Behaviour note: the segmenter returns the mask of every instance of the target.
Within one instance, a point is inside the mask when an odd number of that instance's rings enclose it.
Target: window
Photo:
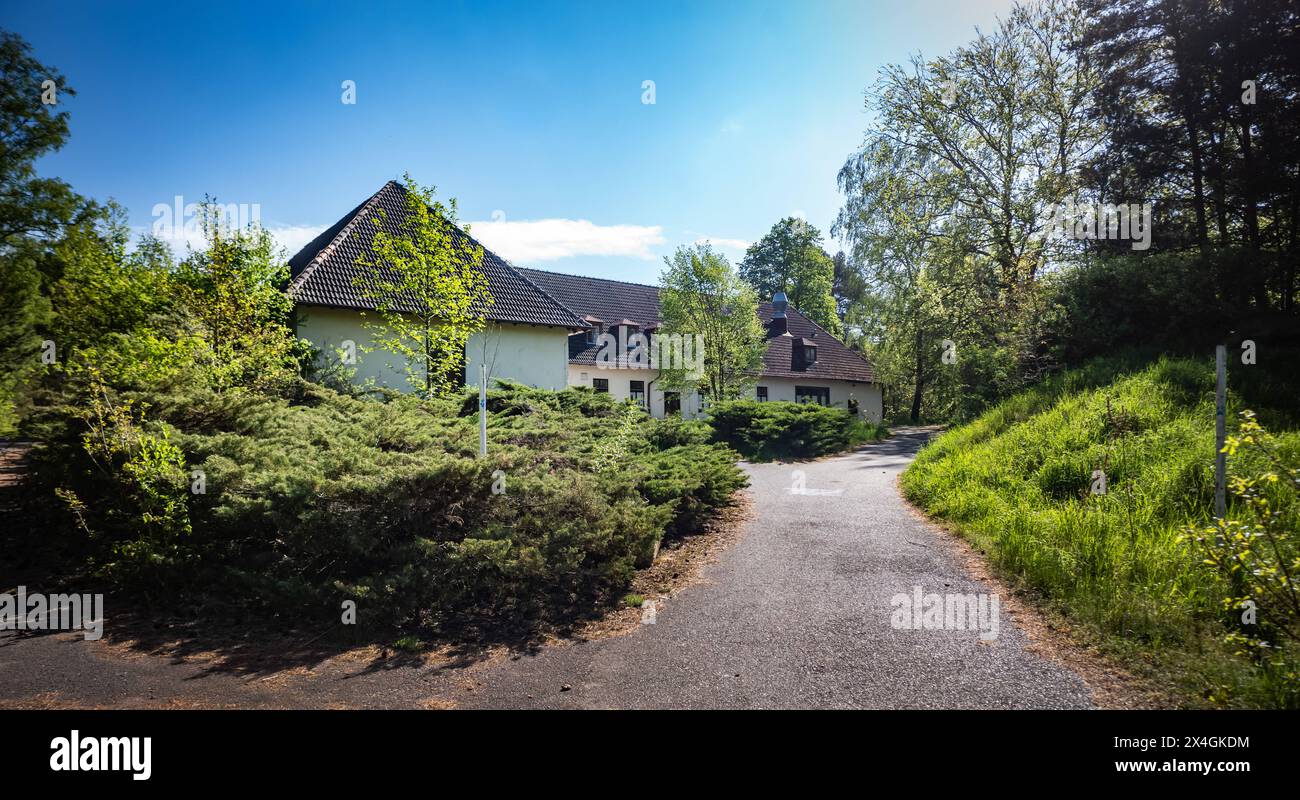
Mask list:
[[[602,378],[594,378],[592,382],[593,389],[597,392],[602,393],[609,393],[609,383],[608,379]]]
[[[756,386],[756,398],[758,402],[764,402],[768,401],[768,387],[764,386]]]
[[[587,344],[594,344],[596,340],[596,331],[595,327],[590,327],[586,332],[586,340],[585,338]]]
[[[814,346],[804,346],[804,360],[805,364],[811,364],[816,362],[817,358],[817,348]]]
[[[666,391],[664,394],[664,410],[665,416],[679,415],[681,410],[680,393],[673,391]]]
[[[629,394],[631,399],[638,404],[642,406],[646,406],[645,391],[645,385],[644,381],[636,380],[630,381],[630,389]]]
[[[795,386],[796,401],[800,403],[816,403],[825,406],[830,406],[830,393],[828,387],[817,387]]]

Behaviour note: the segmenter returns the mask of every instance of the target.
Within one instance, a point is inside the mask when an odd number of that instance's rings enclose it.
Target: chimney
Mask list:
[[[769,327],[770,335],[777,336],[788,334],[788,329],[787,308],[788,302],[786,294],[782,291],[778,291],[772,298],[773,313],[773,317]]]

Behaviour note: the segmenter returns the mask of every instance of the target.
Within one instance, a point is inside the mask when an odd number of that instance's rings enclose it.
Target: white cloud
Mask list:
[[[700,244],[709,243],[718,247],[743,251],[748,249],[750,243],[743,240],[727,238],[702,237],[695,240],[693,244]]]
[[[576,256],[628,256],[649,260],[656,258],[649,248],[665,243],[661,226],[621,225],[599,226],[588,220],[553,219],[507,221],[499,220],[471,222],[471,233],[487,247],[508,260],[522,264],[550,261]]]
[[[290,258],[294,255],[303,247],[325,230],[327,226],[285,226],[268,228],[269,232],[279,245],[283,247]]]

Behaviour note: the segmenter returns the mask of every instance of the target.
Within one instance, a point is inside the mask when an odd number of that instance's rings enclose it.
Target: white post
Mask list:
[[[1215,516],[1221,525],[1226,515],[1226,456],[1223,452],[1226,433],[1226,345],[1217,345],[1216,350],[1216,444],[1215,479]]]
[[[487,387],[486,372],[486,365],[481,363],[480,368],[479,407],[479,452],[480,456],[487,456],[486,413],[486,391]]]

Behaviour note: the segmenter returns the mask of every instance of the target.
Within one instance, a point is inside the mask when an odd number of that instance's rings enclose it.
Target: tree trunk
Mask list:
[[[1198,244],[1202,252],[1208,251],[1208,239],[1203,180],[1203,166],[1200,139],[1190,108],[1184,108],[1184,120],[1189,139],[1192,160],[1193,182]],[[1191,103],[1190,99],[1185,102]]]
[[[919,420],[924,388],[924,364],[923,337],[918,328],[915,340],[915,373],[914,390],[910,414],[910,418],[913,424],[917,424]]]

